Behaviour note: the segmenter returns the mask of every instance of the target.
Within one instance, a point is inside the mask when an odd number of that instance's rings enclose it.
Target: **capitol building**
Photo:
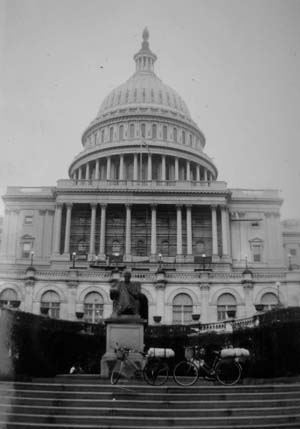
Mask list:
[[[108,295],[112,278],[122,278],[124,271],[129,269],[133,281],[140,281],[144,298],[142,314],[149,324],[187,324],[197,320],[204,324],[225,320],[229,317],[239,319],[252,317],[258,309],[265,310],[278,306],[300,306],[300,223],[296,220],[281,221],[280,210],[283,201],[278,190],[228,189],[226,182],[219,181],[217,167],[209,156],[204,134],[193,120],[186,104],[177,92],[164,83],[155,73],[156,56],[149,47],[149,34],[147,28],[143,31],[141,48],[134,56],[135,72],[127,81],[111,91],[103,101],[96,116],[82,134],[82,151],[70,162],[67,179],[59,179],[56,186],[44,187],[9,187],[3,197],[5,208],[0,254],[0,305],[18,308],[23,311],[68,320],[85,320],[96,324],[111,316],[113,303]]]

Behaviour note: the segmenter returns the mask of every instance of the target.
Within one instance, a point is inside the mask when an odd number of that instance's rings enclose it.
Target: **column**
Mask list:
[[[96,160],[95,173],[95,180],[99,180],[99,159]]]
[[[128,257],[131,253],[131,205],[127,204],[126,207],[126,224],[125,243],[125,253]]]
[[[217,207],[215,206],[211,206],[212,222],[212,252],[214,256],[217,256],[218,254],[218,246],[217,227],[217,215],[216,211]]]
[[[230,220],[229,211],[227,208],[226,213],[226,228],[227,232],[228,248],[228,254],[231,258],[231,252],[232,254],[231,247],[231,229]]]
[[[152,179],[152,155],[150,154],[148,154],[148,158],[147,177],[148,181],[151,181]]]
[[[85,178],[85,180],[89,180],[90,178],[90,166],[88,162],[86,165]]]
[[[109,155],[107,158],[107,165],[106,176],[106,180],[110,180],[111,176],[111,158]]]
[[[105,237],[106,219],[106,204],[101,204],[101,213],[100,232],[100,237],[99,250],[99,254],[100,256],[104,256],[105,254]]]
[[[199,182],[200,180],[200,167],[198,164],[196,167],[196,181]]]
[[[164,155],[162,155],[161,160],[161,180],[164,181],[166,180],[166,156]]]
[[[190,161],[186,161],[186,180],[189,181],[191,180],[191,172],[190,165]]]
[[[155,255],[157,251],[157,240],[156,242],[157,234],[156,227],[157,211],[157,207],[156,205],[152,205],[151,208],[151,255]]]
[[[187,235],[187,255],[192,255],[192,206],[186,206],[186,217]]]
[[[178,181],[179,179],[179,159],[177,158],[175,158],[175,181]]]
[[[78,180],[82,180],[82,168],[81,166],[78,170]]]
[[[227,224],[226,219],[227,221],[227,216],[226,214],[227,208],[226,206],[222,206],[221,209],[221,216],[222,234],[222,256],[228,256],[228,241],[227,228]]]
[[[96,218],[96,214],[97,204],[91,204],[91,218],[90,237],[90,242],[89,253],[90,255],[94,255],[95,253],[95,234]]]
[[[70,252],[70,240],[71,222],[71,218],[72,204],[69,204],[69,203],[65,206],[67,207],[66,216],[65,235],[64,249],[64,253],[67,254]]]
[[[121,155],[120,156],[119,173],[119,180],[124,180],[124,156],[123,154]]]
[[[138,180],[138,163],[137,154],[134,154],[133,171],[133,180]]]
[[[54,226],[55,224],[54,239],[54,253],[59,254],[60,252],[60,248],[61,230],[62,210],[62,204],[58,204],[56,205],[55,214],[55,219]]]
[[[208,181],[207,170],[208,169],[204,168],[204,181],[208,182],[206,181]]]
[[[177,255],[182,255],[182,213],[181,209],[182,210],[181,206],[177,206]]]

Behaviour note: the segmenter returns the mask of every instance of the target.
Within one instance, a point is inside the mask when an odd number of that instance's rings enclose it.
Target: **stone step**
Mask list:
[[[107,407],[97,407],[93,406],[85,407],[72,406],[68,407],[62,406],[54,406],[42,407],[38,405],[18,405],[9,405],[9,411],[14,413],[14,415],[20,415],[27,413],[37,416],[40,415],[48,415],[65,416],[77,418],[78,414],[82,417],[107,416],[120,416],[128,417],[133,416],[142,418],[147,417],[155,418],[157,415],[157,407],[152,408],[148,407],[142,408],[137,408],[134,403],[129,406],[122,407],[118,405]],[[298,406],[293,406],[287,405],[283,407],[264,407],[256,408],[252,407],[232,408],[224,404],[223,407],[207,409],[200,406],[188,409],[184,407],[180,408],[168,408],[168,406],[159,409],[160,418],[172,417],[175,418],[184,418],[188,414],[189,417],[206,417],[212,419],[219,417],[229,417],[248,416],[250,419],[252,416],[279,415],[296,415],[300,410]],[[7,404],[0,404],[0,414],[7,412]]]
[[[115,426],[137,428],[148,427],[175,427],[196,428],[201,427],[210,428],[217,425],[224,428],[232,428],[238,425],[246,428],[266,424],[273,425],[273,428],[277,428],[279,424],[298,424],[298,429],[300,426],[300,414],[277,415],[277,416],[266,414],[262,416],[230,416],[226,417],[222,416],[215,416],[211,418],[203,416],[166,417],[158,416],[153,417],[149,416],[122,416],[117,415],[83,416],[79,414],[75,415],[41,414],[33,414],[29,412],[20,413],[6,412],[0,415],[1,421],[13,423],[23,423],[24,427],[28,427],[28,424],[44,425],[47,424],[51,428],[53,424],[60,425],[79,425],[80,428],[84,425],[97,425],[97,427],[111,427],[115,428]]]
[[[295,394],[294,398],[274,399],[237,399],[231,400],[227,399],[215,400],[207,400],[203,399],[197,400],[182,400],[182,397],[175,400],[168,398],[161,400],[155,399],[149,400],[137,398],[133,401],[128,399],[119,399],[113,396],[108,399],[101,399],[95,398],[91,399],[83,398],[80,394],[78,398],[67,399],[55,396],[49,396],[42,398],[39,396],[28,396],[28,397],[9,395],[5,395],[5,397],[0,397],[0,405],[9,405],[13,406],[18,405],[30,406],[32,404],[42,407],[97,407],[106,408],[111,407],[130,408],[134,402],[134,408],[143,408],[148,407],[157,409],[166,408],[176,409],[182,407],[186,409],[199,407],[209,409],[222,408],[225,403],[227,408],[256,408],[254,409],[273,407],[271,408],[284,407],[298,407],[300,410],[300,396]]]
[[[177,429],[201,428],[216,429],[235,428],[239,429],[270,428],[300,428],[300,383],[286,384],[223,386],[218,385],[181,387],[169,382],[166,386],[149,386],[143,382],[134,384],[129,382],[112,387],[109,382],[93,379],[91,384],[87,379],[76,384],[76,378],[70,383],[57,382],[57,378],[50,381],[38,380],[33,383],[11,382],[0,382],[0,428],[64,428],[133,429],[137,428],[162,429],[173,427]]]

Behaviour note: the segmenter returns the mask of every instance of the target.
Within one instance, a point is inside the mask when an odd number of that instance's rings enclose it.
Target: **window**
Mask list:
[[[252,222],[251,225],[252,228],[259,228],[260,224],[259,226],[259,222]]]
[[[98,323],[103,317],[103,311],[104,303],[103,298],[99,293],[95,292],[91,292],[86,295],[84,302],[84,319],[86,322],[93,323]]]
[[[134,138],[135,131],[135,127],[134,124],[130,124],[130,138]]]
[[[161,252],[162,256],[169,256],[169,242],[168,240],[164,240],[163,242],[162,240],[161,247]]]
[[[168,138],[167,133],[167,125],[164,125],[163,128],[163,140],[167,140],[167,136]]]
[[[185,132],[183,129],[182,134],[182,143],[185,144],[186,143]]]
[[[0,296],[0,308],[8,307],[13,308],[18,308],[20,304],[20,301],[18,300],[17,293],[12,289],[8,288],[4,290],[3,290]]]
[[[256,262],[262,262],[262,250],[261,245],[256,244],[252,246],[253,257],[253,261]]]
[[[173,131],[173,139],[176,143],[178,139],[177,132],[177,128],[174,128]]]
[[[262,240],[257,238],[251,241],[250,244],[252,254],[252,258],[253,262],[255,262],[259,263],[263,261],[263,242]]]
[[[33,223],[33,216],[31,215],[26,215],[24,218],[24,224],[27,225],[32,225]]]
[[[33,248],[34,238],[28,235],[26,235],[22,237],[21,242],[21,257],[24,258],[29,258],[32,250],[33,250]]]
[[[119,140],[123,140],[124,138],[124,125],[120,125],[119,130]]]
[[[144,137],[146,136],[146,128],[145,124],[141,124],[141,136]]]
[[[217,315],[218,321],[224,320],[228,318],[232,318],[235,317],[236,313],[236,300],[234,296],[228,293],[224,293],[219,297],[217,305]]]
[[[102,128],[101,135],[101,142],[104,143],[105,134],[105,130],[103,129]]]
[[[291,248],[289,251],[289,254],[292,256],[297,256],[297,250],[295,248]]]
[[[152,126],[152,138],[155,139],[157,138],[157,126],[158,125],[154,124]]]
[[[49,317],[58,319],[59,318],[60,310],[60,302],[59,295],[54,291],[47,291],[42,295],[41,302],[41,313],[43,314],[47,314]]]
[[[277,306],[279,302],[278,298],[275,294],[271,293],[266,293],[262,296],[261,301],[262,306],[263,304],[263,311],[266,311],[271,310]]]
[[[191,133],[190,135],[190,146],[194,145],[193,144],[193,137]]]
[[[114,240],[112,244],[112,254],[120,253],[121,248],[120,243],[118,240]]]
[[[146,256],[146,248],[145,241],[143,240],[138,240],[137,245],[137,256]]]
[[[173,303],[173,323],[176,324],[184,324],[192,322],[192,318],[193,304],[191,297],[187,294],[183,293],[180,293],[174,298]]]
[[[110,141],[113,141],[113,127],[110,127]]]

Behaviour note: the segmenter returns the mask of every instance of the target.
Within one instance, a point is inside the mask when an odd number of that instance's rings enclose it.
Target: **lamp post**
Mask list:
[[[158,254],[159,262],[158,260],[159,264],[158,268],[161,269],[162,263],[162,254],[160,253]]]
[[[288,257],[288,270],[291,271],[292,269],[292,263],[291,262],[292,256],[289,252]]]
[[[204,253],[203,252],[202,257],[203,271],[205,271],[205,266],[206,254]]]
[[[276,282],[277,293],[278,307],[281,306],[280,297],[280,284],[281,286],[280,282]]]
[[[73,252],[72,255],[72,268],[75,269],[76,254],[76,252]]]
[[[116,265],[116,269],[118,272],[118,264],[119,252],[114,252],[116,253],[113,253],[114,258],[115,256]]]
[[[30,262],[31,260],[30,265],[33,266],[34,251],[31,251],[30,254]]]

